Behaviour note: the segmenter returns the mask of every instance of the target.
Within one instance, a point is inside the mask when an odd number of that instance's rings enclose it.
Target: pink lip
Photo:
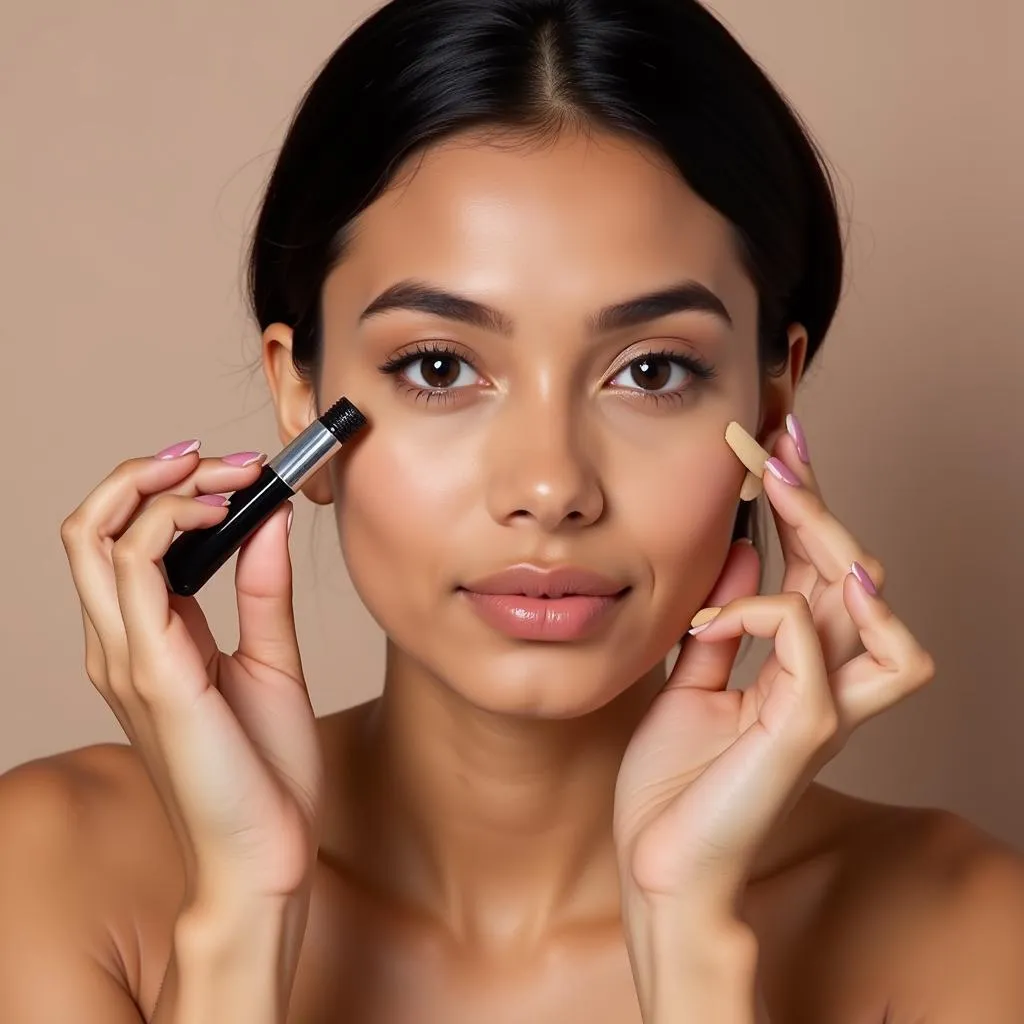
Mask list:
[[[574,566],[545,569],[525,564],[511,567],[494,574],[464,585],[464,589],[480,594],[519,594],[532,597],[559,598],[567,595],[614,596],[626,589],[626,585],[594,571]]]
[[[520,639],[559,641],[579,640],[594,632],[619,601],[628,587],[603,575],[579,567],[566,567],[550,570],[525,565],[514,567],[476,581],[462,589],[473,608],[484,622],[510,637]]]
[[[619,597],[588,597],[580,593],[569,597],[525,597],[521,594],[478,594],[466,589],[465,594],[474,610],[488,625],[517,640],[581,640],[592,632],[608,611],[618,604]]]

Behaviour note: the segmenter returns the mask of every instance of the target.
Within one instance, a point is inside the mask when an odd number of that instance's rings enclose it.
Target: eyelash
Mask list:
[[[696,378],[697,384],[688,385],[682,390],[660,393],[634,389],[646,399],[658,403],[662,401],[683,401],[692,389],[717,377],[717,371],[709,364],[695,355],[664,349],[644,352],[620,367],[614,376],[617,376],[634,364],[644,360],[663,359],[685,370]],[[378,367],[380,373],[396,376],[413,364],[429,356],[438,356],[455,359],[472,366],[471,362],[454,347],[444,342],[418,343],[412,350],[389,359]],[[423,397],[428,405],[431,400],[443,402],[451,401],[455,393],[465,388],[444,388],[426,389],[405,381],[404,388],[413,391],[417,400]]]

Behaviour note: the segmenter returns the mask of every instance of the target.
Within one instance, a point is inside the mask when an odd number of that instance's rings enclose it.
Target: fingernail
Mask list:
[[[878,596],[878,590],[868,573],[859,562],[853,561],[850,571],[870,596]]]
[[[256,451],[232,453],[222,457],[221,461],[230,465],[238,467],[245,467],[263,459],[265,457],[264,453]]]
[[[291,531],[294,515],[294,507],[289,510],[286,526],[286,532],[289,536]]]
[[[163,460],[167,460],[179,457],[194,452],[200,448],[201,441],[193,439],[180,442],[174,445],[168,447],[157,453],[154,458]]]
[[[202,494],[195,497],[195,500],[208,505],[217,506],[224,506],[228,504],[228,500],[225,496],[218,494]]]
[[[810,464],[810,459],[806,436],[799,421],[796,416],[792,414],[788,414],[786,418],[786,424],[787,430],[794,442],[799,457],[804,464]]]
[[[691,627],[687,632],[694,635],[708,628],[714,620],[720,613],[722,609],[715,607],[710,607],[701,610],[695,615],[691,621]]]
[[[772,473],[775,477],[788,485],[796,487],[801,487],[800,481],[785,464],[775,457],[772,457],[765,461],[765,468]]]

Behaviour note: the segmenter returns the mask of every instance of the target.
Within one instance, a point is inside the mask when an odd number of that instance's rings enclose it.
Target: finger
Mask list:
[[[765,491],[782,532],[790,531],[788,540],[794,553],[813,567],[822,578],[830,582],[837,582],[843,579],[852,563],[857,561],[878,571],[878,588],[883,586],[882,570],[848,530],[829,510],[820,495],[810,488],[802,486],[792,466],[772,456],[766,464]]]
[[[85,654],[84,659],[87,677],[109,706],[129,741],[133,741],[134,731],[131,726],[131,720],[119,696],[111,685],[109,668],[101,639],[84,605],[80,605],[83,624]]]
[[[294,616],[292,586],[292,571],[288,542],[288,522],[293,506],[289,500],[242,544],[238,557],[235,576],[239,625],[239,655],[279,670],[296,679],[303,679]]]
[[[121,533],[145,496],[162,492],[179,483],[195,470],[201,461],[194,449],[172,459],[155,456],[129,459],[119,464],[113,471],[91,490],[68,520],[86,526],[100,536],[113,539]]]
[[[760,719],[773,735],[792,733],[798,739],[806,733],[813,736],[819,732],[818,720],[830,720],[835,714],[827,670],[810,608],[802,595],[787,593],[741,598],[726,605],[713,619],[691,632],[701,645],[747,634],[774,640],[773,653],[779,672],[768,689],[760,710]]]
[[[802,425],[795,415],[791,414],[786,417],[786,432],[779,435],[772,449],[772,454],[780,458],[790,466],[806,487],[820,495],[820,487],[810,455]]]
[[[787,435],[776,446],[777,452],[787,454],[788,460],[781,469],[800,481],[801,487],[790,486],[772,476],[766,487],[779,536],[786,567],[781,585],[782,590],[799,592],[807,599],[812,609],[827,667],[833,671],[855,655],[861,647],[858,631],[844,607],[841,582],[852,562],[856,561],[868,567],[881,583],[885,581],[883,568],[829,511],[815,485],[806,486],[791,436]]]
[[[843,595],[851,619],[856,623],[865,651],[833,673],[832,687],[841,713],[851,729],[899,702],[931,681],[935,674],[934,660],[880,595],[871,593],[851,570],[844,580]]]
[[[200,460],[194,471],[179,482],[159,493],[177,494],[183,496],[194,497],[202,493],[228,493],[247,486],[257,478],[266,460],[266,454],[259,452],[242,452],[220,457],[211,457]],[[143,512],[154,499],[154,495],[144,495],[122,529],[127,528],[136,517]]]
[[[244,466],[233,465],[220,458],[199,459],[195,451],[176,458],[162,459],[156,456],[126,460],[94,488],[71,517],[86,524],[103,538],[115,539],[125,530],[146,500],[163,492],[193,497],[201,493],[220,493],[237,490],[253,482],[261,471],[261,461]]]
[[[718,643],[698,644],[688,636],[684,636],[679,653],[667,680],[665,689],[684,688],[719,690],[727,686],[743,637],[728,638]],[[741,540],[732,545],[717,582],[707,598],[707,606],[720,607],[741,597],[756,594],[759,586],[760,559],[752,544]]]
[[[149,457],[125,461],[95,487],[61,525],[61,535],[76,588],[110,659],[119,651],[124,654],[124,628],[117,600],[110,555],[113,542],[137,517],[142,503],[152,495],[175,488],[180,492],[196,494],[203,490],[236,489],[251,482],[259,474],[259,467],[234,467],[218,459],[202,460],[193,451],[174,458]]]
[[[101,538],[91,517],[84,514],[82,506],[63,521],[60,532],[73,582],[82,607],[84,619],[94,631],[104,657],[109,661],[125,650],[124,628],[117,599],[108,550],[109,542]],[[87,628],[86,637],[88,642],[89,633]]]
[[[809,554],[795,527],[786,520],[775,506],[769,502],[780,543],[784,566],[780,590],[801,593],[811,606],[827,669],[831,672],[856,655],[861,647],[857,628],[850,618],[843,603],[841,587],[824,576]],[[783,463],[804,488],[824,504],[818,482],[811,463],[803,429],[794,416],[788,416],[787,432],[781,435],[774,446],[772,455]]]
[[[801,593],[811,606],[827,666],[830,671],[844,663],[856,654],[860,646],[857,630],[843,607],[841,593],[832,589],[834,585],[824,578],[808,554],[795,528],[782,517],[776,507],[769,503],[780,543],[784,567],[780,590]],[[786,417],[786,432],[777,439],[771,455],[783,462],[805,488],[821,499],[822,495],[810,456],[807,440],[801,423],[793,413]]]
[[[811,602],[815,588],[821,577],[804,547],[795,529],[779,513],[773,505],[769,504],[780,543],[784,566],[784,572],[780,590],[791,590],[801,593]],[[777,440],[770,455],[783,463],[799,481],[801,485],[820,497],[821,491],[812,465],[802,460],[798,446],[790,433],[783,433]],[[802,427],[797,426],[802,439],[803,435]],[[807,455],[805,439],[803,452]]]
[[[177,531],[186,531],[210,527],[220,522],[227,513],[227,507],[208,504],[199,499],[163,493],[131,525],[112,547],[112,562],[119,603],[133,662],[140,658],[159,660],[165,654],[172,623],[169,591],[160,564]],[[191,651],[205,674],[205,666],[190,640],[176,645],[184,657],[186,650]]]

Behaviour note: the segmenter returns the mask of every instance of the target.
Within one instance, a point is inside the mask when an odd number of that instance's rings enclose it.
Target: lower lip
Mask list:
[[[463,591],[473,608],[484,622],[511,638],[548,641],[569,641],[582,639],[593,633],[619,603],[624,594],[607,596],[572,595],[560,598],[538,598],[509,594],[483,594],[470,591]]]

